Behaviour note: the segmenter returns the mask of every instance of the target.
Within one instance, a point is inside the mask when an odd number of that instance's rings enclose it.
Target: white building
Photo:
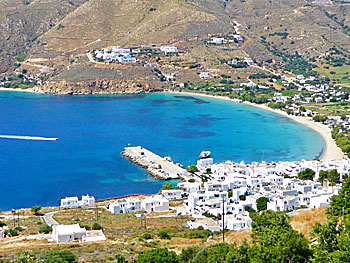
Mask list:
[[[110,204],[108,210],[110,213],[115,214],[129,213],[134,212],[138,212],[142,210],[141,205],[141,201],[138,199],[132,199],[126,200],[128,199],[122,199],[124,200],[119,200],[116,202]]]
[[[82,238],[82,242],[85,243],[89,242],[104,241],[106,240],[106,238],[102,230],[89,230],[91,231],[87,231],[86,236],[83,236]]]
[[[283,197],[277,196],[271,199],[267,204],[267,210],[278,211],[288,211],[296,209],[299,207],[300,207],[299,198],[298,196],[289,196]]]
[[[55,242],[59,243],[66,242],[70,242],[76,240],[81,239],[85,236],[87,232],[85,228],[81,228],[78,223],[73,225],[53,225],[52,228],[52,237]]]
[[[3,228],[0,227],[0,239],[4,238],[4,232]]]
[[[201,72],[199,75],[200,78],[203,79],[210,79],[211,78],[208,72]]]
[[[95,198],[92,196],[86,195],[84,196],[83,194],[81,201],[80,199],[79,201],[77,196],[73,197],[68,197],[61,199],[60,204],[61,207],[73,207],[90,206],[94,206],[95,204]]]
[[[147,212],[159,212],[168,211],[169,209],[169,201],[161,196],[157,195],[156,196],[147,198],[141,201],[141,209]]]
[[[252,220],[249,215],[249,213],[245,211],[243,214],[239,214],[227,215],[225,217],[225,225],[227,229],[232,230],[238,230],[251,229],[251,226]]]
[[[161,52],[165,53],[165,55],[172,54],[177,54],[178,52],[178,51],[177,47],[173,46],[161,46],[160,49]]]
[[[218,45],[225,44],[226,42],[224,38],[220,38],[214,37],[210,39],[211,40],[207,42],[213,44]]]
[[[184,190],[184,192],[189,194],[190,193],[194,193],[200,190],[201,185],[200,183],[192,182],[194,183],[188,182],[180,182],[176,185],[180,188]]]
[[[60,203],[61,203],[60,207],[78,207],[78,197],[76,196],[74,197],[68,197],[61,199]]]
[[[178,200],[182,199],[182,197],[183,191],[178,189],[175,189],[171,190],[162,190],[162,194],[163,198],[164,198],[170,201],[174,200]]]
[[[198,219],[194,221],[188,221],[187,223],[187,227],[190,229],[197,229],[200,227],[201,227],[206,230],[208,230],[212,232],[219,232],[221,229],[217,222],[210,218],[204,218],[202,219]]]
[[[213,159],[211,158],[203,158],[205,159],[201,159],[197,161],[197,168],[200,170],[204,170],[209,166],[213,164]]]

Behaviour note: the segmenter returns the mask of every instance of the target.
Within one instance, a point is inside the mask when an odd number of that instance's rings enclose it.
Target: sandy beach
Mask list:
[[[22,89],[16,88],[18,89],[12,88],[8,88],[0,87],[0,91],[8,91],[23,92],[37,93],[39,93],[33,90],[35,89],[31,88],[26,89]]]
[[[300,116],[288,115],[285,111],[273,109],[264,104],[263,105],[247,102],[242,102],[242,104],[248,105],[262,109],[282,115],[295,121],[316,131],[323,139],[325,143],[325,148],[321,156],[321,160],[335,160],[342,159],[345,157],[343,153],[340,148],[336,145],[335,141],[331,135],[331,129],[327,126],[323,124],[314,122],[311,117],[302,117]],[[213,98],[221,99],[237,103],[241,102],[239,100],[226,97],[222,96],[217,96],[205,94],[197,93],[186,92],[166,91],[166,92],[170,93],[192,95]]]

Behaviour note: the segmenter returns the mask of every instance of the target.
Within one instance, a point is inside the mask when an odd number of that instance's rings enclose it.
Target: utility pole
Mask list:
[[[223,244],[225,241],[225,227],[224,222],[225,224],[224,218],[225,214],[224,205],[225,202],[224,197],[224,193],[223,195],[223,200],[222,207],[223,205],[222,212],[222,217],[223,231]]]
[[[147,229],[146,220],[146,213],[144,216],[145,221],[144,219],[145,226],[145,229]]]
[[[15,209],[12,209],[13,217],[13,225],[15,229]]]

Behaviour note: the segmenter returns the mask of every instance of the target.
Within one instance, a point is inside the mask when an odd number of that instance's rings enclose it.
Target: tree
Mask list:
[[[302,180],[313,180],[315,173],[316,172],[311,169],[307,168],[306,169],[298,174],[298,178]]]
[[[40,215],[41,206],[35,206],[31,208],[31,212],[34,214],[38,216],[39,215]]]
[[[328,178],[328,171],[321,170],[319,173],[319,176],[318,181],[321,183],[323,183],[324,180]]]
[[[170,190],[174,189],[173,185],[171,183],[168,183],[164,184],[160,190],[161,193],[163,190]]]
[[[252,217],[253,221],[252,226],[252,231],[253,245],[250,251],[252,262],[308,262],[308,261],[312,254],[311,250],[309,248],[309,242],[304,236],[292,228],[288,221],[286,216],[272,211],[263,211],[260,215],[256,214]]]
[[[342,186],[342,188],[339,193],[339,195],[334,195],[331,199],[330,207],[328,208],[327,212],[329,216],[334,216],[338,217],[342,215],[343,211],[345,215],[350,215],[350,178],[347,178]]]
[[[340,174],[336,171],[338,170],[335,169],[331,170],[328,174],[328,181],[329,181],[331,185],[335,185],[335,184],[340,182]]]
[[[139,254],[137,260],[136,258],[136,263],[178,263],[179,261],[178,257],[175,252],[171,251],[167,251],[169,250],[165,248],[156,248],[158,249],[146,250],[148,251],[143,251]]]
[[[192,166],[188,166],[186,169],[188,172],[193,173],[197,172],[198,170],[198,168],[194,165],[190,165]]]
[[[0,221],[0,227],[2,227],[6,226],[6,223],[2,221]]]
[[[262,211],[267,209],[267,204],[269,201],[269,199],[265,197],[261,197],[256,200],[256,204],[258,211]]]
[[[317,242],[312,247],[314,254],[314,262],[350,262],[350,252],[349,248],[350,240],[350,223],[349,216],[346,216],[338,226],[336,217],[329,220],[327,224],[321,225],[320,223],[316,223],[312,230],[311,236],[317,238]]]

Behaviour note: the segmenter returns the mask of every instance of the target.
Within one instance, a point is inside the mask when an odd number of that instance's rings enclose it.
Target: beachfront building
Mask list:
[[[53,225],[52,228],[52,238],[55,242],[59,243],[66,242],[70,242],[76,240],[80,240],[85,236],[87,232],[85,228],[81,228],[78,223],[73,225]]]
[[[86,206],[94,206],[95,204],[95,199],[93,196],[89,196],[87,193],[87,195],[83,195],[81,200],[79,200],[77,196],[71,197],[67,197],[60,200],[60,206],[63,207],[70,207],[70,208]]]
[[[121,214],[125,213],[138,212],[142,210],[141,205],[141,201],[138,199],[122,199],[110,204],[108,208],[108,211],[113,214]]]
[[[155,195],[157,196],[149,197],[141,201],[141,207],[143,211],[150,212],[159,212],[168,211],[169,209],[169,200],[168,200],[163,197],[159,195]]]

